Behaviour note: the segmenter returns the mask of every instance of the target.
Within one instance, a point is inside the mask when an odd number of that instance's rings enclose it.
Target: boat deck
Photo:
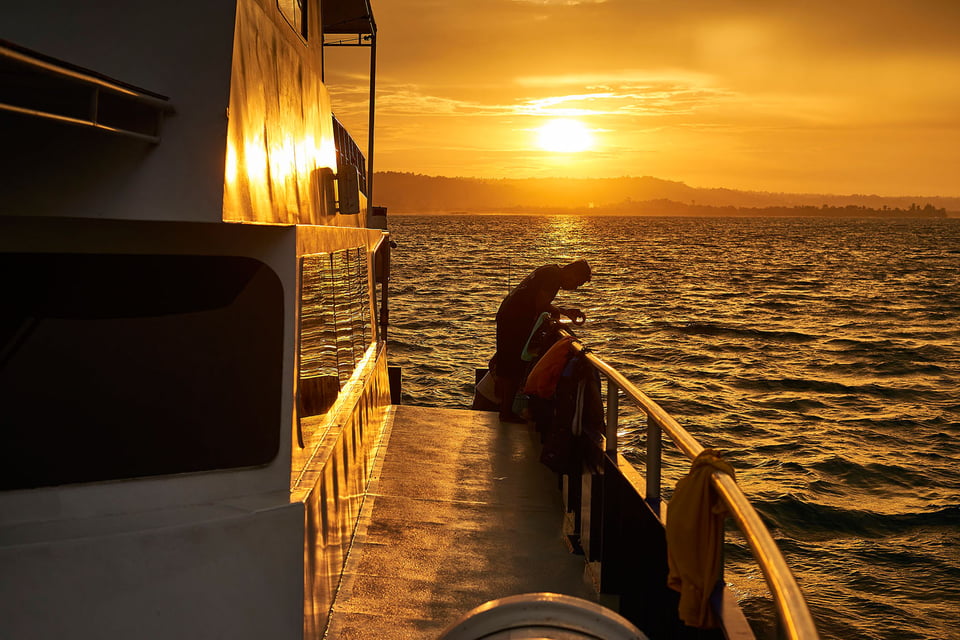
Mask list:
[[[361,513],[356,540],[349,554],[341,587],[334,604],[327,637],[340,640],[371,639],[385,640],[435,638],[449,624],[474,607],[490,600],[520,593],[549,591],[597,600],[585,578],[583,556],[570,554],[561,531],[562,509],[556,476],[539,462],[536,434],[526,425],[500,423],[495,413],[407,406],[393,406]]]

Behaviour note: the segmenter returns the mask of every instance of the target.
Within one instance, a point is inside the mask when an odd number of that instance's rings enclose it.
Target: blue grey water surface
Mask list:
[[[564,216],[391,216],[394,241],[389,358],[403,369],[404,404],[469,408],[475,371],[493,354],[496,309],[506,292],[537,265],[584,257],[594,267],[593,281],[577,292],[561,292],[557,302],[581,307],[589,320],[577,333],[584,342],[670,412],[704,446],[722,449],[737,471],[738,483],[764,518],[803,588],[823,639],[960,639],[960,238],[960,219],[694,218]],[[741,538],[729,533],[727,580],[762,638],[773,634],[769,596]],[[629,407],[621,409],[621,442],[627,456],[642,469],[644,418]],[[665,456],[665,495],[690,466],[678,453]]]

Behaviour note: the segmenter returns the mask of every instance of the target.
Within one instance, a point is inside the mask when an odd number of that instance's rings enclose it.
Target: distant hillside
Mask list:
[[[375,202],[396,213],[467,212],[531,212],[658,213],[666,201],[673,204],[673,215],[728,215],[733,210],[769,208],[773,215],[785,215],[772,211],[790,207],[829,208],[860,207],[877,210],[943,209],[955,215],[960,214],[960,198],[911,196],[895,197],[855,194],[851,195],[795,194],[695,188],[682,183],[647,176],[600,179],[487,179],[438,177],[411,173],[386,172],[375,175]],[[726,211],[713,211],[709,208],[726,208]]]

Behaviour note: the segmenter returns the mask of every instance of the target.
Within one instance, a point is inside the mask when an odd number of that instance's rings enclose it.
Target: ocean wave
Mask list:
[[[449,319],[400,319],[391,320],[391,328],[396,331],[407,332],[436,332],[453,327],[456,323]]]
[[[765,400],[759,403],[760,405],[784,411],[803,414],[813,410],[827,408],[827,404],[814,398],[805,398],[788,397],[784,398],[776,398]]]
[[[768,300],[762,299],[754,302],[754,306],[758,307],[780,311],[794,311],[800,306],[793,302],[785,302],[781,300]]]
[[[829,395],[849,396],[854,399],[866,396],[874,396],[889,399],[905,399],[916,400],[941,398],[941,392],[927,387],[895,387],[871,383],[854,385],[833,381],[805,378],[758,378],[736,377],[731,380],[729,384],[742,389],[768,392],[779,391],[811,392]]]
[[[872,358],[883,358],[889,360],[907,362],[929,362],[936,363],[956,357],[957,353],[955,349],[948,346],[943,346],[931,343],[908,345],[899,340],[886,339],[880,340],[869,340],[849,338],[834,338],[826,341],[824,346],[835,349],[839,353],[850,356],[858,356]],[[915,334],[909,334],[912,340],[919,339]]]
[[[808,488],[810,492],[818,496],[843,496],[847,494],[846,488],[840,483],[824,479],[819,479],[809,483]]]
[[[672,414],[681,416],[688,415],[703,416],[721,414],[726,412],[727,408],[723,405],[706,401],[709,397],[702,397],[698,399],[690,398],[679,400],[673,400],[668,402]]]
[[[901,432],[906,428],[910,428],[910,433],[921,433],[925,440],[945,441],[954,442],[954,437],[948,432],[951,428],[960,431],[960,424],[942,413],[925,416],[915,412],[908,417],[901,415],[893,415],[888,412],[884,415],[850,417],[836,420],[837,424],[845,428],[862,433],[864,437],[889,437],[890,431]],[[952,407],[940,407],[945,412],[960,415],[960,406]],[[898,447],[904,446],[908,443],[898,437],[895,443]],[[940,431],[941,426],[947,431]]]
[[[665,330],[676,332],[686,335],[729,336],[754,340],[761,340],[781,342],[800,343],[816,341],[820,337],[794,331],[763,330],[753,328],[737,327],[708,322],[698,322],[676,323],[660,321],[653,323]]]
[[[960,578],[960,558],[955,557],[952,553],[956,538],[939,541],[933,536],[927,535],[909,535],[891,538],[886,544],[858,546],[847,549],[848,554],[861,560],[871,566],[881,565],[898,571],[905,567],[931,574],[940,574]],[[944,591],[951,590],[950,585],[942,584],[931,584],[930,591],[944,595]],[[960,585],[952,588],[953,593],[960,594]],[[917,544],[922,540],[924,545]]]
[[[402,340],[397,340],[392,337],[389,341],[389,348],[392,356],[401,356],[408,353],[431,353],[435,351],[434,347],[424,343],[406,341]]]
[[[832,456],[827,459],[812,463],[808,467],[821,473],[840,478],[849,486],[872,487],[891,485],[907,488],[920,488],[935,485],[935,480],[931,479],[925,470],[914,469],[898,464],[887,464],[879,462],[873,462],[866,464],[860,464],[839,456]]]
[[[837,372],[842,375],[854,375],[871,374],[880,377],[906,377],[939,375],[945,372],[945,368],[937,364],[931,363],[918,364],[912,361],[888,359],[884,358],[877,362],[832,363],[823,366],[825,370]]]
[[[926,512],[883,514],[864,509],[841,508],[805,500],[793,494],[782,494],[772,499],[759,498],[754,501],[755,508],[767,519],[774,529],[779,530],[790,537],[798,539],[821,539],[842,536],[872,539],[901,534],[908,530],[960,526],[960,505],[948,505]]]

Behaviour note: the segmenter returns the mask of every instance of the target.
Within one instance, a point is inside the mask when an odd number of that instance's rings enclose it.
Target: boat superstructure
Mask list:
[[[3,144],[0,196],[0,263],[5,297],[0,346],[0,426],[3,487],[0,491],[0,636],[10,638],[71,637],[316,637],[323,631],[390,395],[375,290],[385,232],[367,227],[369,189],[363,155],[334,118],[323,79],[323,33],[353,32],[370,42],[376,27],[366,0],[285,1],[239,0],[177,7],[144,2],[20,4],[4,7],[0,48],[0,128]]]

